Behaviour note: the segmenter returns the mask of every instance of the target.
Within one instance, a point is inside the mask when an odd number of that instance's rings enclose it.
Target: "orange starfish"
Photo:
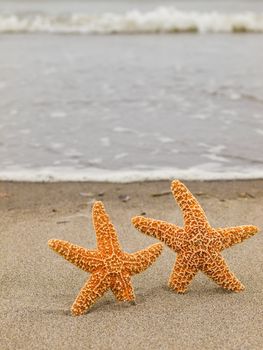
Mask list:
[[[184,228],[166,222],[138,216],[133,218],[132,221],[135,227],[142,232],[150,236],[153,236],[159,239],[178,254],[174,268],[170,277],[168,286],[179,293],[184,293],[193,278],[200,269],[203,272],[216,282],[220,287],[237,292],[245,288],[238,279],[230,271],[226,263],[220,253],[222,250],[242,241],[258,232],[257,226],[242,226],[226,228],[212,228],[209,223],[203,210],[195,198],[183,183],[177,180],[174,180],[171,187],[173,194],[183,213],[184,221]]]
[[[123,252],[117,238],[117,234],[112,223],[104,208],[102,202],[96,202],[93,206],[93,224],[96,232],[98,249],[93,251],[88,250],[65,241],[53,239],[48,242],[49,247],[61,255],[67,260],[83,270],[92,274],[81,290],[71,308],[72,314],[77,316],[83,314],[99,298],[109,289],[111,289],[118,301],[133,301],[135,298],[133,288],[131,282],[131,276],[139,273],[145,270],[155,261],[162,251],[162,244],[158,243],[138,252],[131,254]]]

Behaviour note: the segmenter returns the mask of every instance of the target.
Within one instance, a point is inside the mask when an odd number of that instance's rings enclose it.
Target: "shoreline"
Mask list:
[[[135,306],[117,302],[110,292],[104,295],[85,316],[71,317],[70,307],[88,275],[52,252],[47,245],[48,240],[54,238],[67,240],[90,249],[95,248],[96,242],[91,220],[91,207],[94,199],[103,201],[117,232],[124,251],[131,252],[144,248],[157,241],[138,232],[132,225],[130,221],[133,216],[142,214],[182,225],[182,215],[170,192],[170,181],[137,182],[128,184],[83,182],[29,183],[0,181],[0,207],[2,251],[0,255],[1,275],[0,349],[62,349],[146,349],[223,349],[261,349],[263,338],[261,327],[263,316],[260,310],[263,303],[262,232],[222,253],[230,268],[246,287],[245,291],[240,293],[230,293],[221,289],[200,272],[196,277],[185,295],[179,295],[167,289],[167,283],[176,255],[166,247],[160,257],[150,269],[132,279],[137,302]],[[184,181],[202,205],[212,226],[219,227],[252,224],[263,228],[263,180],[235,180],[231,181]]]
[[[139,191],[142,195],[142,199],[146,200],[152,197],[172,197],[170,190],[170,180],[160,180],[156,181],[134,182],[128,183],[69,181],[71,182],[28,182],[6,181],[0,181],[0,193],[4,194],[2,200],[0,200],[0,210],[12,206],[22,210],[25,205],[25,201],[28,205],[32,204],[35,208],[37,204],[44,206],[55,200],[58,204],[69,199],[73,202],[84,203],[97,199],[98,200],[113,201],[117,203],[123,203],[119,196],[128,195],[129,197],[127,204],[132,203],[139,200]],[[221,200],[227,199],[258,198],[263,197],[263,179],[253,179],[249,180],[205,180],[183,181],[193,192],[198,198],[205,197],[217,198]],[[46,196],[41,196],[43,190]]]
[[[19,169],[11,171],[4,171],[0,172],[0,182],[6,181],[9,182],[25,182],[40,183],[44,182],[48,183],[61,182],[89,182],[94,183],[98,182],[103,183],[122,183],[124,184],[137,182],[168,181],[177,178],[183,181],[211,181],[258,180],[263,179],[263,169],[250,166],[249,170],[244,171],[242,168],[229,169],[224,172],[213,170],[206,170],[196,167],[186,169],[172,168],[154,168],[150,170],[127,170],[123,169],[119,170],[100,169],[95,167],[83,170],[71,168],[63,168],[59,169],[53,168],[47,168],[31,170]]]

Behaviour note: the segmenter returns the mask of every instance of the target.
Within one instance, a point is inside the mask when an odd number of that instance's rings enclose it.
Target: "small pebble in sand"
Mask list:
[[[88,192],[80,192],[80,195],[84,197],[93,197],[96,195],[94,193]]]
[[[170,192],[166,191],[165,192],[155,193],[154,193],[150,196],[154,197],[158,197],[168,195],[170,195]]]
[[[118,197],[122,202],[126,202],[130,200],[131,199],[129,195],[119,195]]]
[[[197,196],[208,196],[208,194],[204,192],[198,191],[200,192],[197,192],[193,193]]]
[[[253,195],[247,192],[240,192],[242,193],[238,193],[238,197],[243,198],[255,198]]]
[[[0,198],[7,198],[11,196],[7,193],[5,192],[4,192],[0,192]]]

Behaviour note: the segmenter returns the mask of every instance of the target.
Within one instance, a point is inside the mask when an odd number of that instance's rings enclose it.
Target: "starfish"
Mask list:
[[[229,269],[221,254],[222,250],[242,241],[254,235],[259,229],[255,226],[243,226],[220,228],[212,228],[209,223],[203,210],[198,202],[184,184],[177,180],[173,180],[171,187],[172,192],[182,211],[184,219],[184,227],[178,227],[177,225],[162,221],[138,216],[131,219],[136,228],[147,235],[156,237],[177,253],[176,261],[167,286],[179,293],[184,293],[187,289],[190,283],[199,270],[204,273],[220,286],[226,289],[237,292],[241,291],[245,288]]]
[[[147,248],[132,254],[123,252],[117,237],[117,233],[106,212],[102,202],[97,201],[93,206],[92,217],[93,215],[93,223],[96,234],[97,242],[97,250],[89,250],[62,240],[53,239],[48,241],[49,247],[69,261],[84,271],[91,273],[91,276],[80,291],[72,306],[71,310],[72,314],[76,316],[81,315],[87,311],[95,301],[103,295],[110,288],[118,301],[135,301],[134,291],[131,282],[131,276],[140,273],[145,270],[155,261],[162,251],[162,243],[157,243]]]

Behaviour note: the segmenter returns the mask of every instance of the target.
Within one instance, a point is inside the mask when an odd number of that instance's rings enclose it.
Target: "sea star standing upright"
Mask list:
[[[106,212],[102,203],[98,201],[93,206],[93,222],[96,233],[98,250],[91,251],[65,241],[53,239],[48,242],[49,247],[61,255],[67,260],[83,270],[92,274],[81,290],[71,308],[72,314],[77,316],[83,314],[99,298],[109,289],[111,289],[118,301],[133,301],[135,298],[133,288],[131,282],[131,276],[139,273],[145,270],[155,261],[162,251],[162,244],[158,243],[138,252],[131,254],[123,252],[117,238],[117,234]]]
[[[242,241],[258,232],[257,226],[244,226],[221,228],[212,228],[209,223],[203,210],[196,199],[186,187],[179,180],[174,180],[171,187],[173,194],[183,213],[184,221],[184,227],[182,228],[170,223],[138,216],[133,218],[132,221],[135,227],[142,232],[150,236],[153,236],[159,239],[178,254],[174,268],[170,277],[168,285],[173,289],[179,293],[184,293],[193,278],[200,269],[203,272],[211,278],[219,285],[223,288],[237,292],[245,288],[238,279],[230,271],[226,263],[220,253],[222,250]]]

